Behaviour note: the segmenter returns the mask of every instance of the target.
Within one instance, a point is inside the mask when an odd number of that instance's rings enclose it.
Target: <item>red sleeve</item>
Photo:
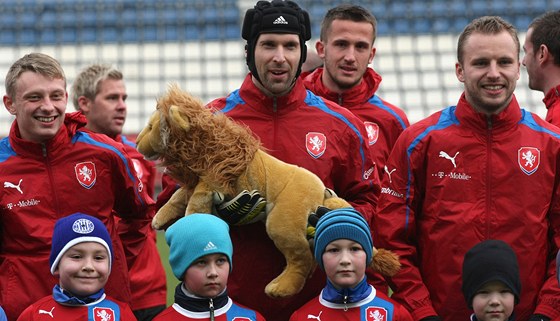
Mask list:
[[[414,168],[423,168],[423,163],[413,163],[423,161],[421,156],[416,160],[410,159],[407,153],[408,139],[405,131],[397,141],[386,164],[391,175],[385,174],[382,183],[382,189],[376,214],[372,225],[374,241],[379,247],[391,250],[400,256],[401,268],[400,272],[389,280],[390,285],[395,291],[391,298],[406,307],[411,313],[414,320],[419,320],[425,317],[437,315],[433,307],[428,290],[423,282],[422,277],[416,264],[417,260],[416,210],[419,200],[416,189],[418,182],[415,181]]]
[[[360,137],[350,128],[347,130],[352,131],[345,139],[338,142],[339,144],[338,148],[342,148],[346,156],[344,162],[337,167],[334,174],[333,181],[336,186],[332,187],[338,195],[346,200],[358,211],[362,214],[367,221],[370,221],[374,214],[380,191],[380,185],[378,172],[372,159],[368,144],[366,139],[367,135],[362,121],[357,121],[353,124],[360,134]]]
[[[544,315],[552,319],[560,319],[560,286],[558,283],[557,277],[556,256],[560,247],[560,178],[557,174],[555,184],[556,188],[551,208],[548,213],[549,226],[549,233],[550,237],[549,242],[549,250],[546,261],[548,265],[547,270],[546,280],[539,294],[536,308],[534,313]]]
[[[137,319],[133,313],[130,307],[126,304],[122,304],[121,307],[121,321],[137,321]]]
[[[162,175],[162,191],[158,194],[156,204],[156,211],[160,209],[161,207],[167,203],[167,202],[179,187],[178,183],[172,178],[164,172]]]
[[[118,144],[121,150],[120,157],[116,157],[115,164],[115,171],[113,174],[113,180],[114,192],[116,196],[116,203],[114,208],[118,216],[123,218],[142,219],[147,219],[153,209],[155,204],[152,198],[148,195],[147,190],[144,185],[138,177],[132,160],[122,144]]]

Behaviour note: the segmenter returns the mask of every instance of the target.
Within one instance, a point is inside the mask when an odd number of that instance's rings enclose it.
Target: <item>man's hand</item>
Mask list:
[[[255,222],[264,219],[265,213],[266,200],[256,190],[250,191],[244,190],[232,199],[228,201],[224,201],[224,195],[215,191],[213,199],[216,214],[230,225],[241,225]]]

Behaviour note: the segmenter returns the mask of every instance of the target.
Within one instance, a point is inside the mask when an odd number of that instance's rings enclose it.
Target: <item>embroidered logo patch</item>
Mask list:
[[[371,122],[364,122],[365,127],[367,132],[368,142],[369,145],[372,145],[376,143],[379,137],[379,128],[378,124]]]
[[[381,307],[368,307],[366,310],[366,317],[367,321],[385,321],[387,316],[387,310]]]
[[[115,321],[114,311],[110,308],[96,307],[93,309],[94,317],[94,321]]]
[[[518,151],[518,163],[521,169],[525,174],[530,175],[536,172],[540,163],[540,150],[534,147],[521,147]]]
[[[95,184],[96,180],[96,171],[94,162],[82,162],[75,165],[75,171],[76,177],[79,183],[85,188],[89,189]]]
[[[312,157],[317,158],[321,157],[324,153],[326,149],[326,141],[327,141],[326,137],[323,133],[315,132],[310,132],[306,134],[306,147],[308,152]]]

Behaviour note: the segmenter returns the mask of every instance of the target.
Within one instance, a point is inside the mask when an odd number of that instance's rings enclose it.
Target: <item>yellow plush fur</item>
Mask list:
[[[345,200],[328,194],[323,183],[317,176],[306,169],[283,162],[263,151],[258,141],[247,128],[232,121],[222,113],[213,113],[196,98],[173,85],[166,94],[158,99],[156,111],[137,138],[137,148],[147,159],[159,159],[169,172],[182,186],[157,213],[152,224],[156,229],[164,228],[183,215],[195,213],[212,213],[213,192],[223,193],[227,199],[233,197],[243,190],[258,190],[266,200],[266,231],[286,260],[286,266],[282,273],[268,284],[265,291],[270,297],[286,297],[299,293],[314,266],[313,257],[306,238],[307,216],[320,205],[333,209],[351,206]]]

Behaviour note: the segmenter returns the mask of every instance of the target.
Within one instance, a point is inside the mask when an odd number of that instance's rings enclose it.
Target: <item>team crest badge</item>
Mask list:
[[[518,151],[518,163],[522,171],[527,175],[531,175],[536,172],[539,166],[540,162],[540,150],[534,147],[521,147]]]
[[[371,122],[364,122],[365,127],[367,132],[368,142],[369,145],[372,145],[376,143],[378,139],[379,135],[379,128],[378,124]]]
[[[317,158],[321,157],[324,153],[326,149],[326,137],[323,133],[315,132],[310,132],[306,134],[306,147],[308,152],[312,157]]]
[[[385,308],[379,307],[368,307],[366,310],[366,320],[369,321],[386,321],[387,314],[387,310]]]
[[[93,309],[94,317],[94,321],[115,321],[114,310],[110,308],[96,307]]]
[[[75,171],[76,177],[78,181],[81,185],[87,189],[89,189],[95,184],[96,180],[96,171],[94,162],[82,162],[75,165]]]

